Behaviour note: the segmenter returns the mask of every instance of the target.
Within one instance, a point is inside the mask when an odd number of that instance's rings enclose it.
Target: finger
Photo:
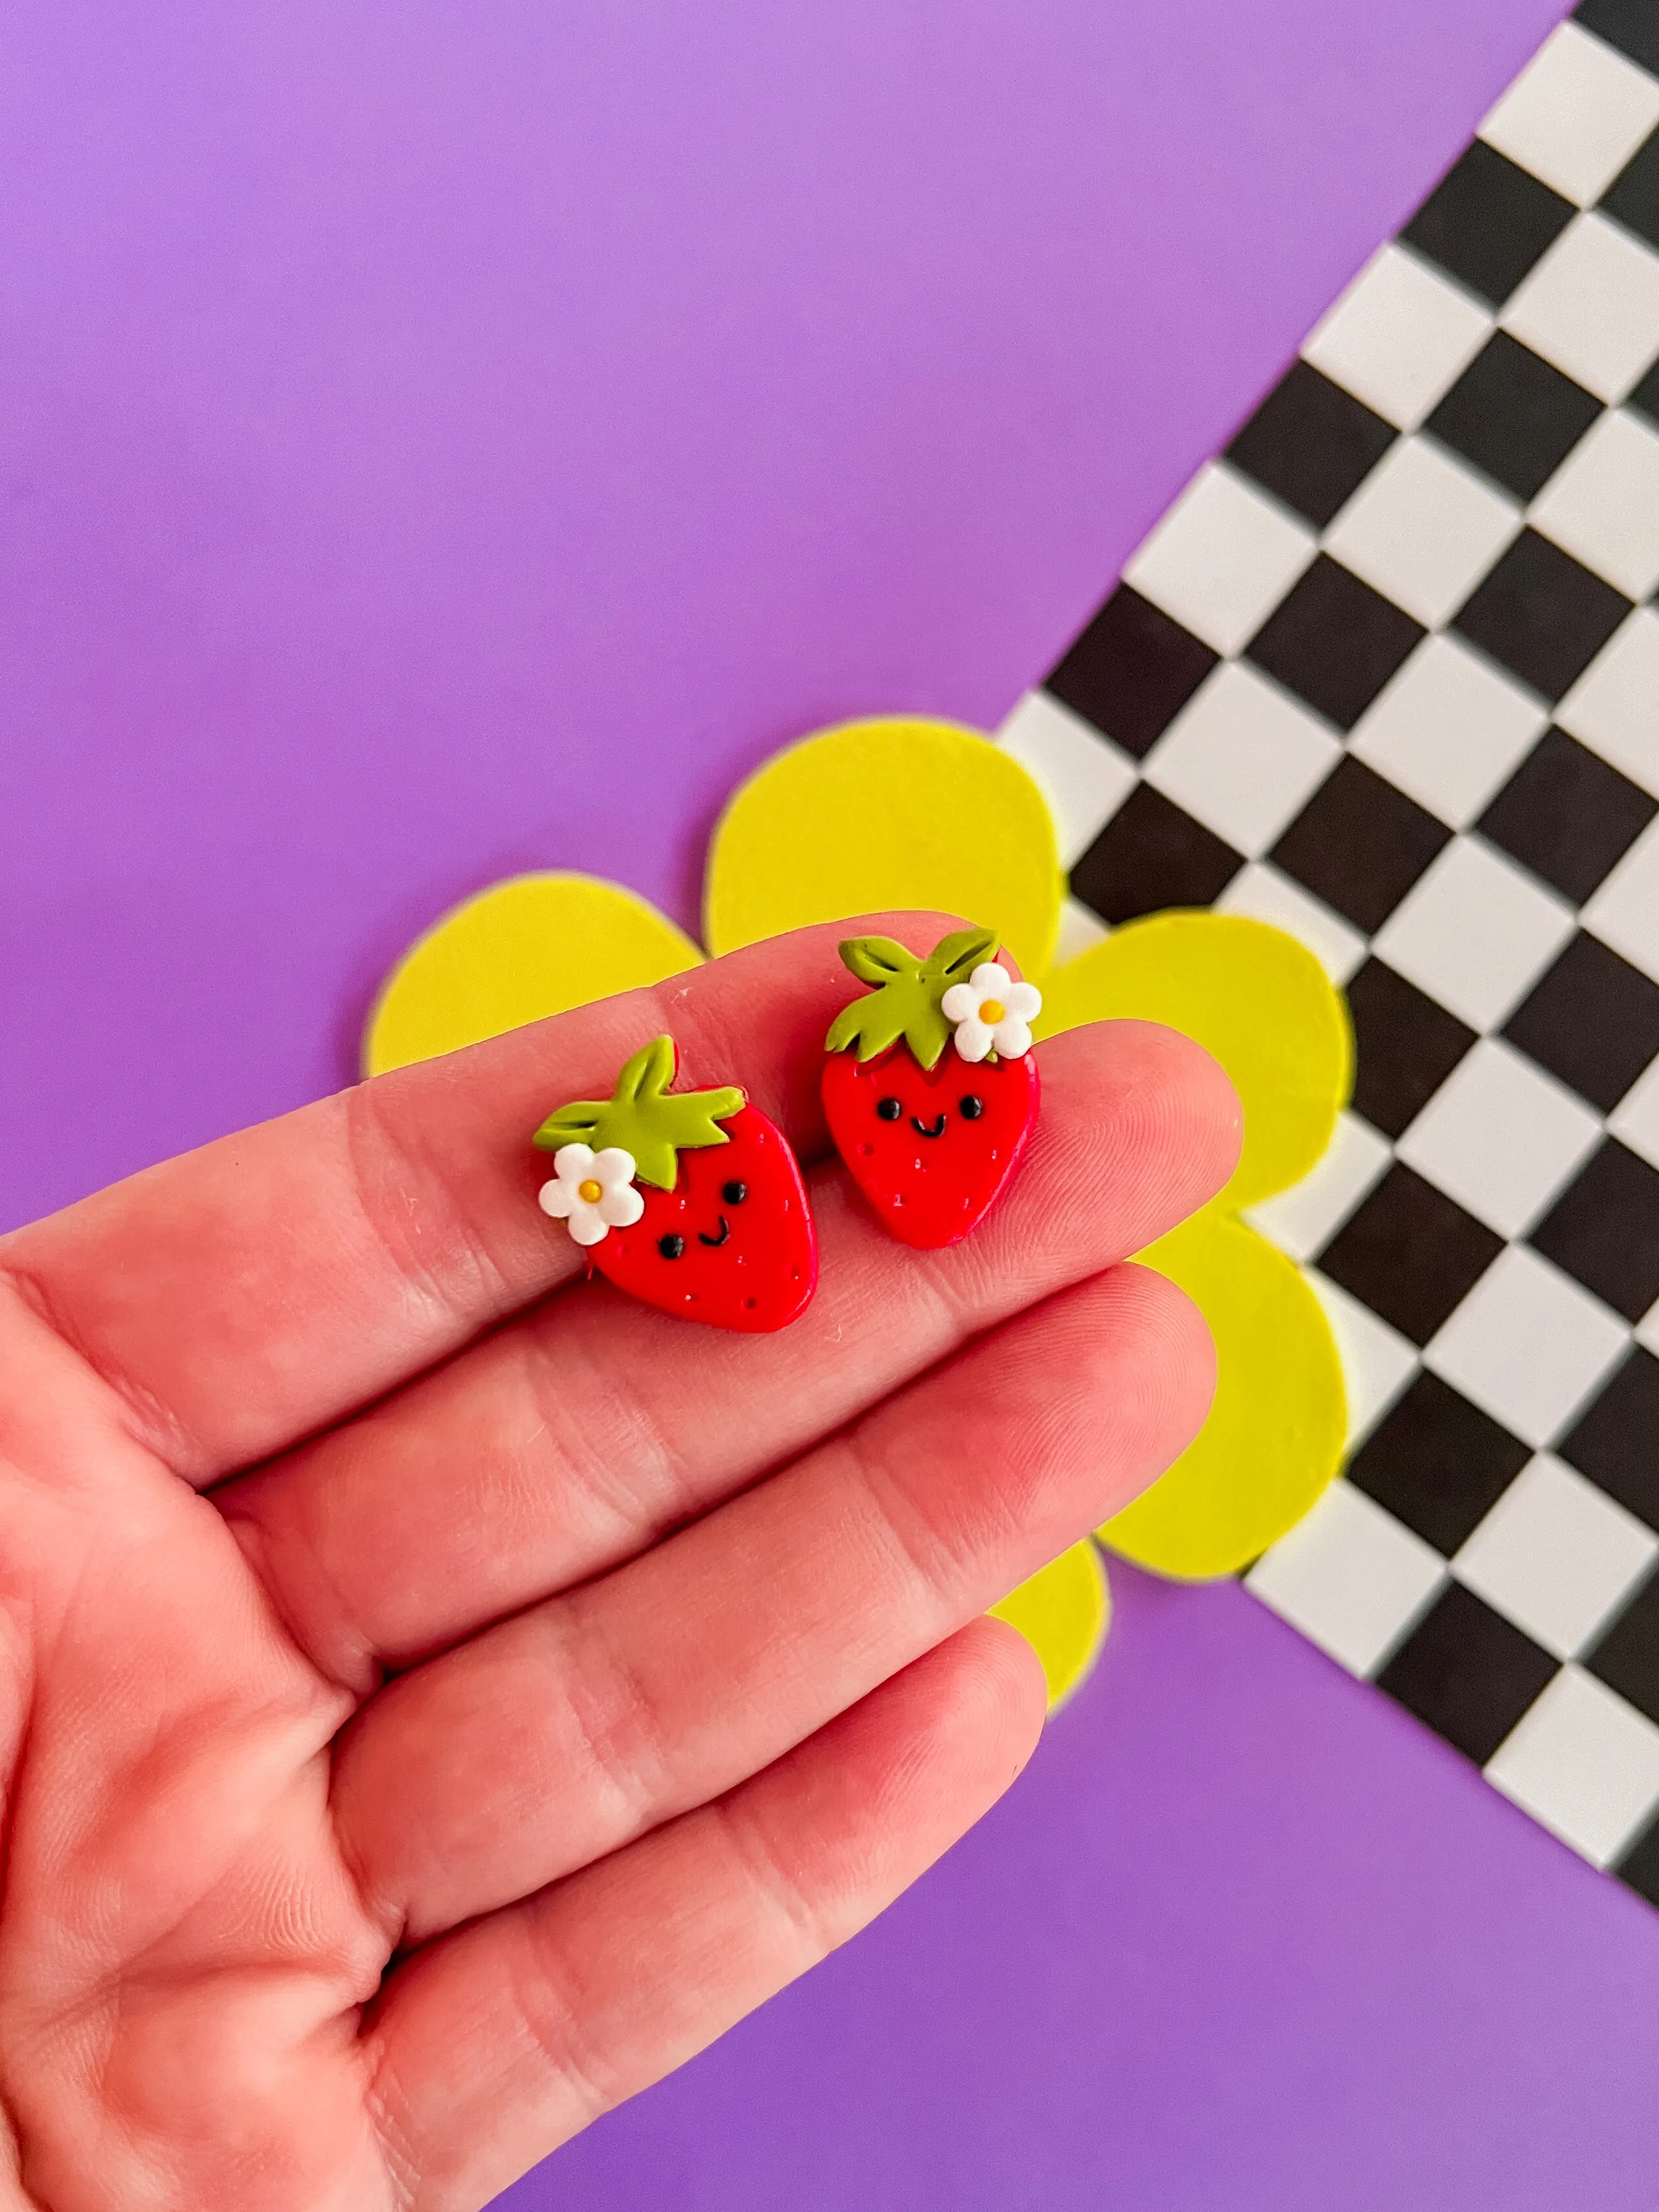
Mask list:
[[[1079,1030],[1042,1046],[1043,1109],[1026,1159],[1000,1208],[973,1237],[948,1252],[915,1252],[889,1239],[834,1163],[811,1178],[823,1255],[819,1296],[799,1322],[772,1338],[734,1338],[678,1324],[596,1285],[554,1300],[353,1424],[220,1493],[220,1499],[301,1646],[330,1677],[366,1694],[383,1666],[403,1667],[555,1589],[603,1571],[807,1446],[988,1328],[1141,1248],[1211,1194],[1231,1170],[1237,1146],[1237,1104],[1215,1062],[1172,1031],[1127,1022]]]
[[[394,1073],[155,1168],[0,1241],[0,1261],[58,1330],[121,1393],[143,1441],[198,1485],[285,1447],[432,1364],[487,1326],[580,1272],[582,1258],[568,1235],[554,1231],[534,1202],[545,1168],[528,1140],[551,1108],[576,1098],[608,1096],[623,1059],[664,1030],[678,1039],[683,1087],[737,1083],[810,1154],[823,1144],[817,1086],[826,1026],[853,991],[835,947],[849,928],[877,927],[921,942],[950,926],[945,918],[902,915],[804,931],[734,953],[663,984],[586,1006],[438,1060]]]
[[[978,1621],[743,1788],[556,1887],[431,1947],[394,1976],[368,2038],[375,2101],[384,2116],[389,2160],[406,2181],[409,2212],[470,2212],[597,2117],[678,2065],[872,1919],[980,1817],[1018,1775],[1042,1730],[1042,1672],[1013,1632]]]
[[[1191,1437],[1209,1404],[1214,1362],[1202,1320],[1180,1291],[1148,1269],[1125,1267],[1060,1296],[981,1340],[808,1457],[602,1580],[549,1601],[393,1682],[365,1708],[341,1745],[331,1800],[337,1828],[359,1882],[394,1943],[413,1943],[541,1887],[755,1773],[989,1606],[1143,1488]]]

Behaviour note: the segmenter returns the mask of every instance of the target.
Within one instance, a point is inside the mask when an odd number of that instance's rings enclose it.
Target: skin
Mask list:
[[[1029,1758],[1043,1723],[1043,1681],[1032,1653],[983,1609],[1144,1487],[1198,1428],[1213,1380],[1204,1325],[1169,1283],[1123,1261],[1216,1189],[1237,1151],[1237,1102],[1215,1064],[1169,1030],[1125,1023],[1073,1032],[1041,1048],[1044,1104],[1030,1152],[998,1211],[959,1248],[918,1254],[883,1236],[829,1153],[817,1097],[824,1030],[848,989],[833,946],[845,926],[793,937],[352,1091],[135,1177],[0,1243],[0,2206],[57,2212],[470,2212],[596,2116],[678,2064],[876,1915],[988,1808]],[[769,1338],[692,1328],[586,1282],[574,1245],[538,1212],[530,1133],[561,1099],[604,1095],[629,1052],[664,1029],[678,1038],[684,1082],[738,1081],[799,1148],[821,1235],[821,1290],[797,1324]],[[889,915],[859,926],[931,945],[950,918]]]

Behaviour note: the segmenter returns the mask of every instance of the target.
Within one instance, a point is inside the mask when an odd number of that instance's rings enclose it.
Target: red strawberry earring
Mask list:
[[[674,1040],[664,1035],[628,1060],[609,1101],[571,1103],[553,1113],[536,1133],[533,1144],[553,1153],[554,1176],[538,1193],[543,1211],[565,1223],[595,1267],[620,1289],[665,1312],[747,1333],[777,1330],[798,1316],[813,1296],[818,1270],[816,1237],[797,1161],[781,1132],[735,1087],[668,1094],[678,1065]]]
[[[822,1094],[832,1138],[858,1185],[890,1233],[915,1248],[939,1248],[957,1243],[975,1227],[1001,1194],[1024,1147],[1036,1119],[1040,1093],[1030,1025],[1041,1009],[1041,994],[995,961],[996,933],[973,927],[946,936],[925,959],[886,937],[852,938],[838,947],[844,964],[874,990],[845,1007],[828,1032]]]

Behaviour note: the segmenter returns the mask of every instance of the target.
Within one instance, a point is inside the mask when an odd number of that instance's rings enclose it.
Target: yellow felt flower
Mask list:
[[[1224,1576],[1243,1567],[1299,1519],[1337,1470],[1346,1409],[1339,1357],[1324,1316],[1298,1269],[1240,1218],[1241,1210],[1301,1179],[1325,1151],[1352,1080],[1352,1036],[1341,998],[1305,948],[1267,924],[1205,912],[1168,912],[1127,924],[1073,959],[1054,965],[1064,890],[1052,818],[1044,794],[1017,761],[981,734],[937,720],[886,719],[853,723],[807,739],[773,759],[735,793],[714,833],[705,884],[704,937],[713,955],[807,924],[902,907],[937,908],[989,922],[1045,997],[1039,1036],[1099,1018],[1132,1016],[1168,1023],[1203,1043],[1228,1070],[1244,1106],[1244,1146],[1233,1178],[1215,1200],[1140,1256],[1182,1285],[1203,1310],[1218,1346],[1218,1395],[1205,1430],[1158,1483],[1098,1532],[1101,1541],[1150,1570],[1187,1579]],[[550,1013],[684,970],[706,957],[682,932],[629,890],[578,874],[548,872],[495,884],[444,917],[399,962],[373,1011],[364,1046],[370,1073],[434,1055]],[[997,1607],[1037,1645],[1055,1702],[1081,1679],[1104,1632],[1109,1601],[1096,1552],[1077,1547]]]

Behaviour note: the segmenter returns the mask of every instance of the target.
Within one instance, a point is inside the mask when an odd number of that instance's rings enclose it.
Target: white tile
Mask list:
[[[1340,757],[1341,745],[1328,728],[1275,685],[1243,664],[1227,661],[1213,671],[1153,747],[1143,765],[1146,781],[1248,857],[1257,858],[1290,822]]]
[[[1625,621],[1559,706],[1555,718],[1561,726],[1656,797],[1659,797],[1659,616],[1651,608],[1638,608]]]
[[[1607,1867],[1636,1833],[1659,1796],[1659,1729],[1596,1679],[1570,1665],[1553,1680],[1485,1767],[1488,1780],[1565,1843],[1598,1867]]]
[[[1550,1440],[1629,1345],[1629,1331],[1606,1307],[1526,1246],[1514,1245],[1502,1252],[1435,1336],[1424,1354],[1424,1363],[1525,1442],[1540,1448]]]
[[[1451,1562],[1455,1576],[1557,1657],[1576,1657],[1645,1576],[1659,1552],[1659,1539],[1599,1488],[1549,1455],[1540,1455],[1511,1483]]]
[[[1314,556],[1314,536],[1223,463],[1205,467],[1128,562],[1124,580],[1220,653],[1231,654],[1246,644]]]
[[[1431,629],[1450,620],[1521,526],[1521,508],[1431,441],[1413,437],[1399,441],[1358,489],[1325,534],[1326,550]]]
[[[1311,951],[1339,987],[1344,986],[1362,963],[1366,949],[1364,939],[1332,909],[1267,862],[1252,862],[1236,875],[1215,902],[1216,911],[1248,916],[1282,929]]]
[[[1655,1060],[1632,1085],[1607,1119],[1610,1133],[1652,1165],[1659,1168],[1659,1060]]]
[[[1382,248],[1323,318],[1303,348],[1304,357],[1400,428],[1416,428],[1468,365],[1493,328],[1493,319],[1483,307],[1407,249],[1390,244]]]
[[[1617,409],[1602,416],[1553,477],[1529,510],[1528,519],[1536,528],[1632,599],[1644,600],[1659,584],[1659,436],[1627,411]]]
[[[1646,1350],[1659,1357],[1659,1302],[1656,1304],[1638,1325],[1635,1333],[1636,1341]]]
[[[1347,1401],[1348,1419],[1346,1448],[1352,1453],[1400,1395],[1418,1367],[1416,1348],[1368,1308],[1312,1267],[1305,1269],[1305,1278],[1326,1314],[1340,1356]]]
[[[1137,778],[1136,764],[1112,742],[1045,691],[1027,692],[996,732],[997,741],[1024,767],[1045,793],[1054,817],[1062,866],[1070,869],[1121,805]]]
[[[1379,933],[1373,947],[1394,968],[1478,1030],[1491,1028],[1504,1018],[1572,932],[1573,915],[1565,903],[1482,842],[1461,836],[1445,847]]]
[[[1092,911],[1079,902],[1068,896],[1062,903],[1054,957],[1055,966],[1069,962],[1103,940],[1109,933],[1106,927]]]
[[[1349,750],[1453,829],[1462,829],[1476,817],[1541,734],[1549,719],[1535,697],[1451,635],[1434,635],[1421,642],[1356,726]]]
[[[1659,81],[1571,21],[1560,25],[1487,116],[1478,136],[1555,190],[1583,207],[1597,200],[1659,120]]]
[[[1323,1246],[1384,1172],[1391,1154],[1389,1142],[1358,1115],[1345,1112],[1340,1115],[1331,1143],[1315,1167],[1300,1182],[1247,1210],[1244,1217],[1273,1243],[1299,1261],[1308,1260]]]
[[[1349,1671],[1363,1676],[1375,1672],[1420,1615],[1445,1577],[1444,1562],[1432,1548],[1364,1494],[1339,1477],[1302,1522],[1261,1558],[1246,1577],[1247,1588]]]
[[[1659,351],[1659,257],[1617,225],[1593,213],[1577,216],[1542,257],[1510,301],[1500,318],[1504,327],[1599,398],[1612,404],[1622,399]]]
[[[1592,933],[1652,978],[1659,981],[1659,821],[1657,817],[1639,836],[1599,887],[1581,914],[1583,925]]]
[[[1400,1158],[1501,1235],[1512,1238],[1528,1227],[1599,1140],[1601,1123],[1593,1111],[1530,1061],[1498,1040],[1483,1039],[1469,1051],[1406,1132],[1396,1148]]]

